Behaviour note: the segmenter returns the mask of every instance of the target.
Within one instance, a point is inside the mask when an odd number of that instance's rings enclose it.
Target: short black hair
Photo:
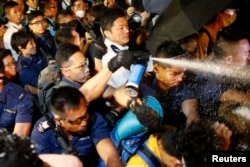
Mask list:
[[[11,45],[14,50],[18,53],[20,52],[20,49],[17,47],[20,46],[23,48],[27,48],[26,47],[28,43],[31,39],[34,39],[32,33],[29,31],[25,29],[21,29],[16,32],[14,33],[13,34],[11,38]]]
[[[35,148],[34,143],[33,145],[28,137],[24,138],[22,138],[14,134],[9,133],[5,128],[0,128],[0,155],[1,153],[0,162],[1,166],[6,167],[14,167],[18,166],[27,167],[42,167],[43,165],[42,159],[41,161],[38,156],[35,152]]]
[[[58,29],[54,37],[54,40],[57,48],[61,47],[59,46],[62,45],[64,43],[71,43],[74,37],[72,33],[72,28],[67,26],[64,27],[59,29]]]
[[[44,18],[44,13],[42,11],[38,10],[34,11],[32,11],[28,14],[27,15],[27,20],[29,25],[31,21],[35,18],[39,16],[43,16]]]
[[[240,41],[245,39],[249,41],[250,39],[249,34],[241,29],[237,28],[228,27],[223,29],[218,33],[217,38],[214,44],[213,45],[213,50],[215,58],[220,59],[221,59],[227,54],[232,53],[235,51],[233,47]],[[234,55],[233,53],[232,55]]]
[[[165,41],[157,47],[155,54],[155,57],[160,58],[177,58],[177,56],[181,56],[186,53],[185,52],[183,48],[176,42],[172,40],[169,40]],[[169,65],[157,62],[155,62],[153,63],[158,64],[164,67],[169,67]]]
[[[17,2],[13,1],[10,1],[6,2],[3,6],[3,10],[5,14],[5,15],[9,13],[10,9],[12,9],[14,7],[19,5]]]
[[[0,73],[3,73],[4,75],[5,71],[5,67],[2,60],[0,60]]]
[[[73,87],[67,86],[64,86],[57,88],[53,91],[50,101],[50,105],[52,112],[60,117],[64,117],[64,112],[65,106],[74,109],[79,107],[81,101],[83,101],[87,108],[87,102],[85,96],[77,89]]]
[[[2,60],[9,55],[11,55],[12,57],[11,51],[8,49],[0,48],[0,60]]]
[[[111,26],[112,27],[115,20],[121,17],[126,17],[126,15],[122,9],[120,8],[111,8],[107,10],[101,18],[100,16],[100,24],[101,28],[103,31],[106,30],[111,30]]]
[[[56,62],[61,69],[62,67],[62,66],[66,61],[67,63],[69,59],[74,53],[78,52],[81,52],[81,49],[77,46],[73,44],[69,43],[62,43],[59,47],[55,57]]]

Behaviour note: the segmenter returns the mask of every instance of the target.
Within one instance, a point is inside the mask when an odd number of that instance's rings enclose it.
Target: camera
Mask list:
[[[140,23],[142,19],[142,17],[138,14],[140,13],[135,13],[132,17],[132,18],[135,22]]]

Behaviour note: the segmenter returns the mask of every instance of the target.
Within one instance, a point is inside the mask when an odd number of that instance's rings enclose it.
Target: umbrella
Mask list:
[[[172,2],[168,5],[159,18],[151,32],[151,36],[148,42],[147,46],[153,55],[157,47],[164,41],[168,39],[173,39],[171,40],[177,41],[187,36],[197,32],[202,26],[216,15],[220,11],[230,4],[234,0],[172,0]]]

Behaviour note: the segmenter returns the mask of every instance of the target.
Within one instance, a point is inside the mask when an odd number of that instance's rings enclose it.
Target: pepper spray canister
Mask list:
[[[145,70],[145,65],[141,64],[134,64],[132,67],[131,74],[126,85],[126,92],[129,96],[133,97],[137,97],[138,95],[138,88],[141,80],[144,74]]]

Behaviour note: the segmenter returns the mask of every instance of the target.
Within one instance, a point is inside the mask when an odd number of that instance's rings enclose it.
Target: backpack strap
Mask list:
[[[147,166],[154,167],[161,167],[162,165],[162,164],[159,158],[155,156],[153,152],[149,149],[145,143],[142,144],[142,145],[137,152],[137,154],[149,165]]]

